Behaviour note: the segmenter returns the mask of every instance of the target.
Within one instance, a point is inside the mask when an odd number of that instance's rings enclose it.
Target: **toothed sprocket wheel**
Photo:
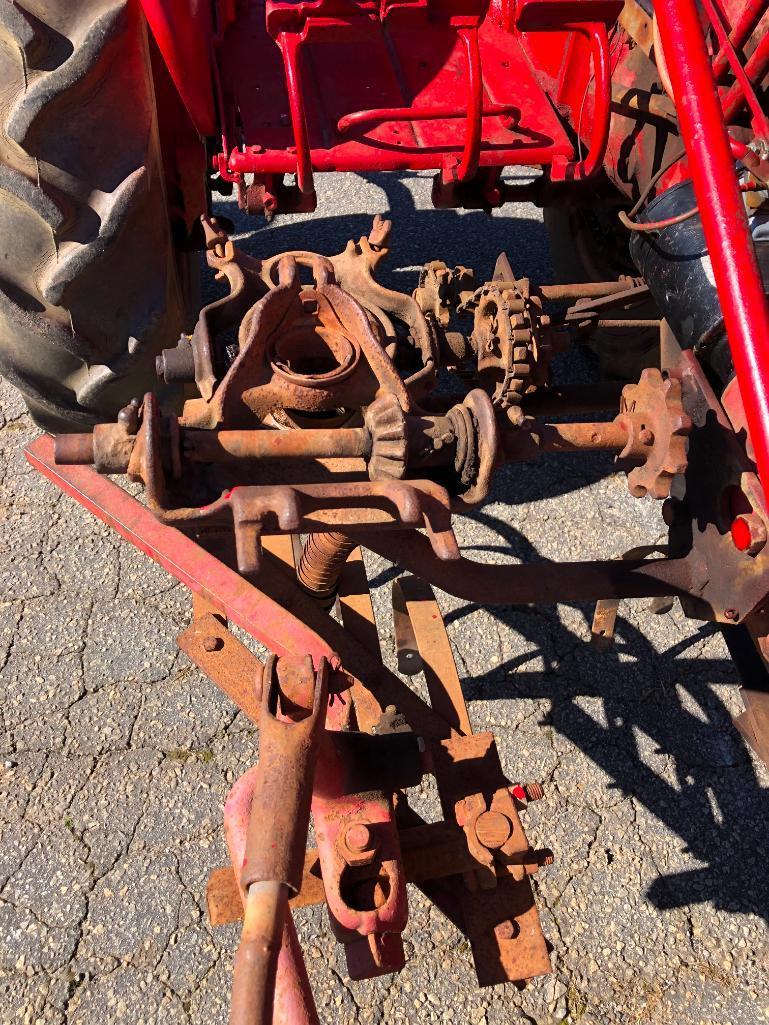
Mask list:
[[[646,368],[637,383],[623,388],[620,413],[616,420],[628,429],[628,442],[618,458],[642,459],[642,463],[628,472],[628,488],[633,497],[643,497],[648,494],[657,499],[666,499],[669,495],[673,478],[687,469],[687,440],[693,423],[682,407],[681,382],[664,374],[658,368]]]

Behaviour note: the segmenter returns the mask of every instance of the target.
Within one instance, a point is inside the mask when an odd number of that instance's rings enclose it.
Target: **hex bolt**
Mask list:
[[[219,637],[212,635],[203,638],[202,645],[205,651],[210,653],[218,651],[223,648],[223,640]]]
[[[736,516],[731,526],[731,534],[734,545],[739,550],[751,556],[755,556],[760,553],[766,544],[767,538],[767,530],[766,525],[761,517],[755,513],[747,513]]]
[[[494,929],[494,933],[497,939],[501,941],[508,941],[513,939],[519,932],[519,927],[517,923],[508,919],[497,924]]]
[[[371,850],[373,847],[373,837],[370,829],[365,823],[354,823],[348,827],[345,833],[345,842],[350,850],[359,853]]]

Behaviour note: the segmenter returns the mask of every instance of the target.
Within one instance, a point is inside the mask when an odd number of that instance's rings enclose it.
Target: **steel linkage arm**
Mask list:
[[[670,0],[654,7],[677,109],[682,138],[686,148],[693,185],[723,313],[730,348],[756,456],[758,472],[765,485],[769,482],[769,312],[741,193],[738,184],[724,119],[706,49],[695,0]]]
[[[283,940],[289,897],[301,889],[315,765],[326,715],[329,664],[322,658],[316,674],[310,657],[270,659],[263,674],[260,725],[260,759],[253,792],[241,879],[245,912],[241,940],[235,960],[230,1021],[234,1025],[272,1025],[278,960]]]

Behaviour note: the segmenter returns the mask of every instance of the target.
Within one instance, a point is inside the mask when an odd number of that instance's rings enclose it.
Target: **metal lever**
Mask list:
[[[316,674],[310,656],[300,657],[271,658],[265,667],[260,720],[260,761],[251,807],[241,883],[245,896],[244,924],[234,966],[230,1025],[272,1025],[277,966],[290,896],[301,888],[316,759],[327,708],[328,664],[322,657]]]

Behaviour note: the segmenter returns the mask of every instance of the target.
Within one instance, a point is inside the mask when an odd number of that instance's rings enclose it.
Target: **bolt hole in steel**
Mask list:
[[[391,885],[388,876],[383,873],[371,876],[371,869],[347,868],[343,874],[340,886],[341,897],[349,907],[358,912],[365,912],[374,911],[384,906],[391,892]]]

